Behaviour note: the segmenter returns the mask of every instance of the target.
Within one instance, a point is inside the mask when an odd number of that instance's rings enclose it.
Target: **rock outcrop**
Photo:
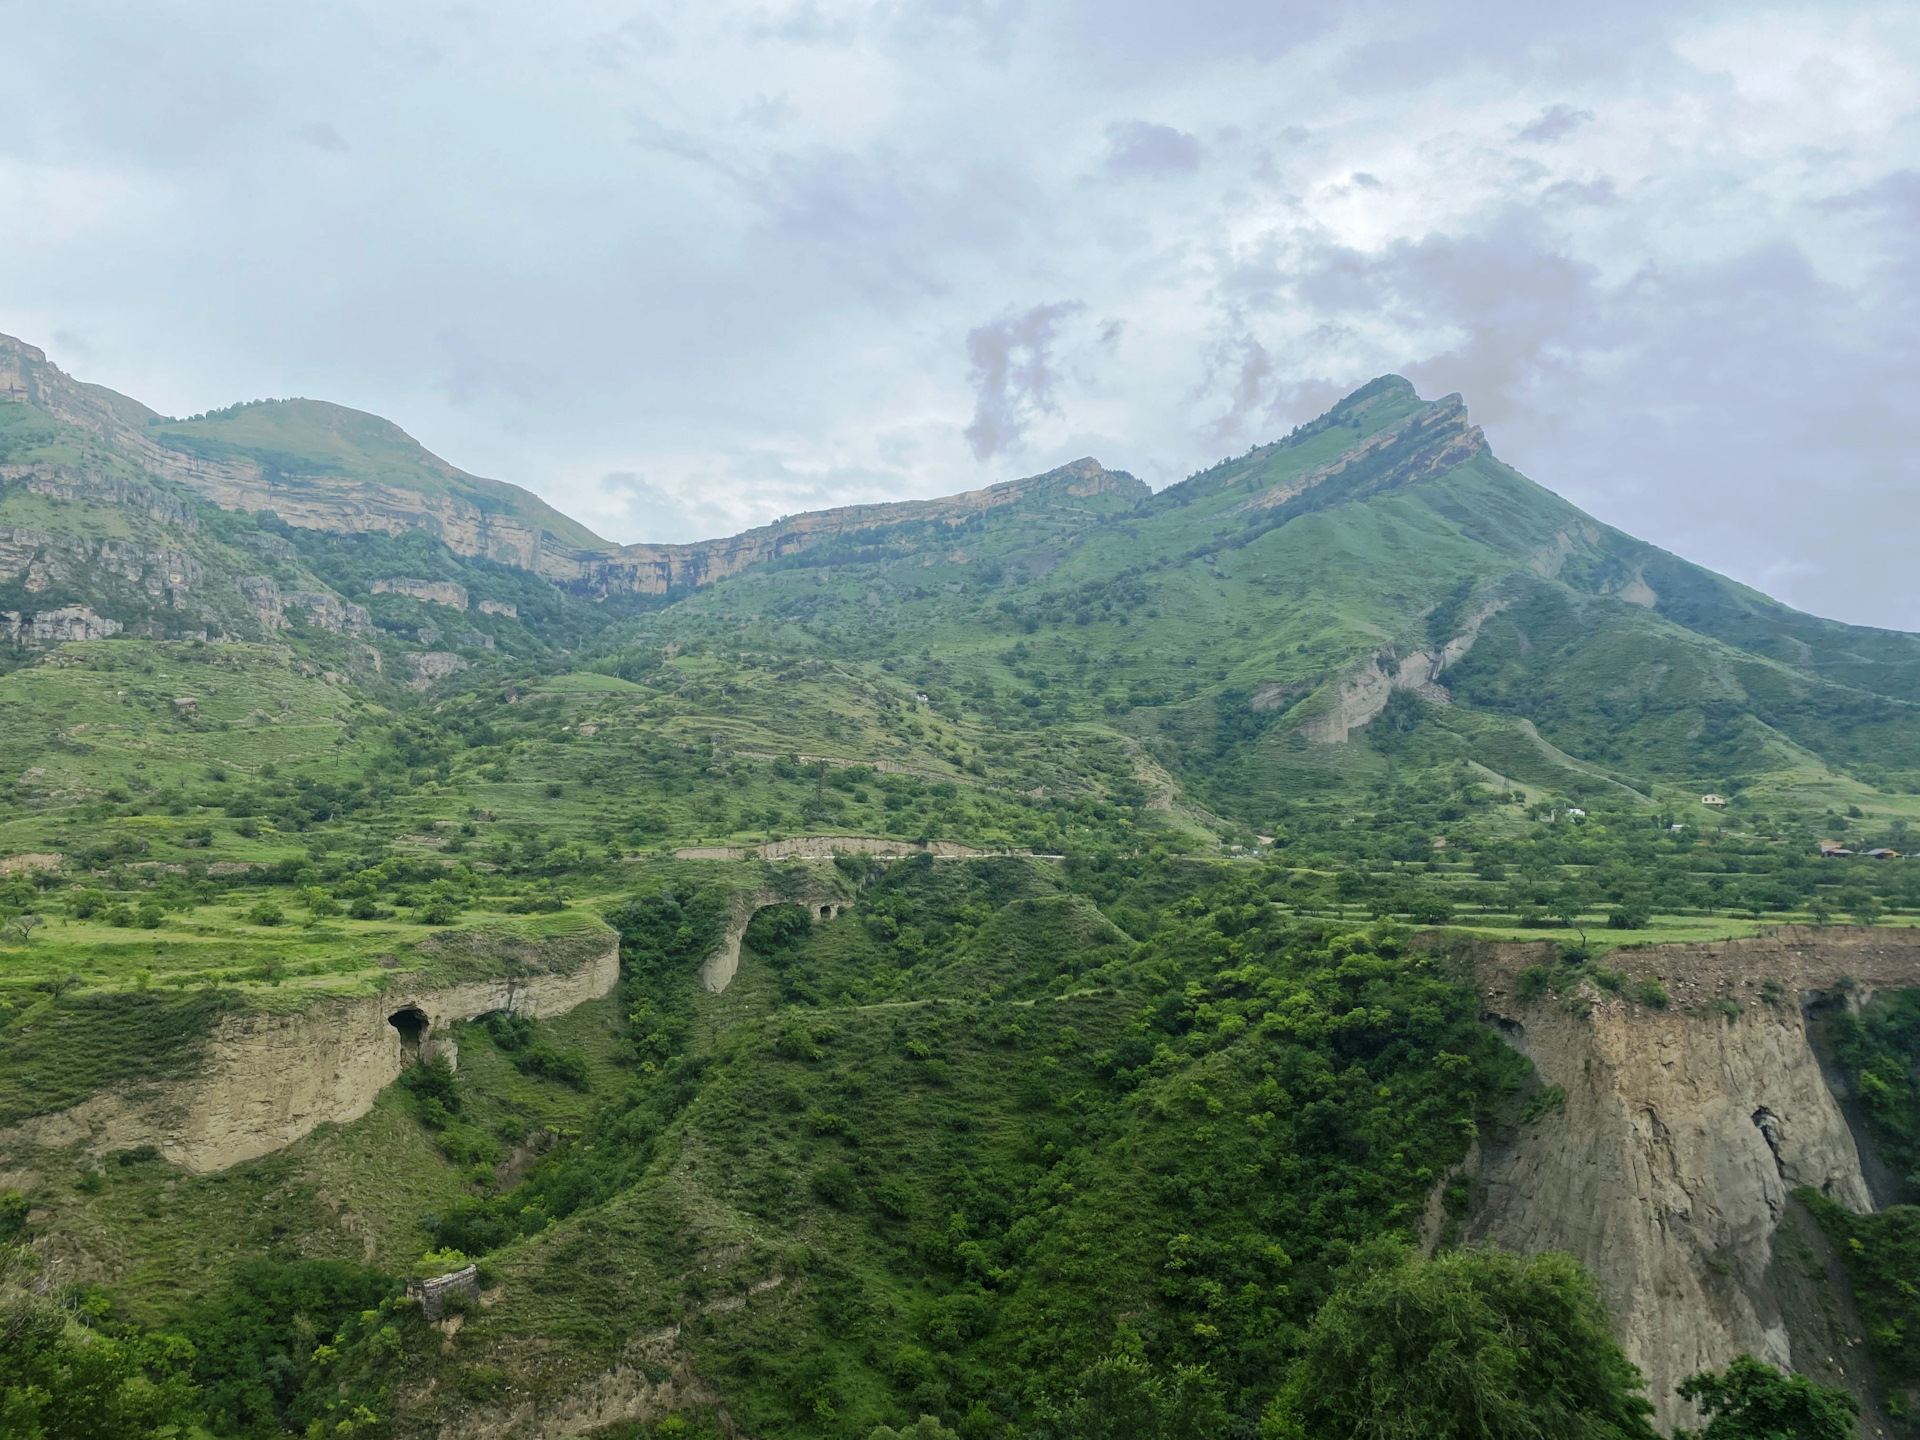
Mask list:
[[[425,691],[440,680],[468,668],[468,662],[458,655],[450,652],[426,652],[411,654],[407,657],[415,675],[409,686],[416,690]]]
[[[1664,1424],[1691,1419],[1672,1392],[1688,1373],[1723,1366],[1740,1352],[1804,1370],[1831,1349],[1831,1341],[1803,1354],[1773,1247],[1796,1188],[1809,1186],[1856,1212],[1874,1208],[1859,1149],[1809,1038],[1809,1017],[1845,982],[1854,1003],[1878,990],[1920,986],[1920,931],[1786,929],[1757,939],[1617,952],[1609,959],[1635,977],[1657,977],[1673,998],[1669,1009],[1653,1009],[1585,983],[1578,994],[1520,998],[1519,971],[1546,958],[1540,946],[1493,946],[1481,956],[1477,978],[1489,1017],[1564,1099],[1508,1138],[1490,1137],[1481,1154],[1467,1237],[1523,1252],[1565,1249],[1598,1276],[1628,1356],[1644,1370]]]
[[[383,995],[316,999],[309,1007],[289,1014],[247,1010],[225,1017],[209,1037],[196,1072],[184,1081],[141,1093],[105,1093],[64,1111],[35,1118],[0,1134],[0,1155],[21,1146],[84,1146],[91,1155],[153,1144],[167,1160],[198,1172],[216,1171],[282,1148],[324,1123],[347,1123],[367,1113],[377,1096],[409,1064],[437,1053],[456,1061],[448,1031],[451,1024],[501,1010],[544,1019],[610,993],[619,975],[618,938],[604,930],[574,968],[475,981],[432,989],[408,987],[403,977]]]
[[[118,621],[98,615],[90,606],[74,605],[36,613],[28,618],[17,612],[0,612],[0,626],[10,639],[28,644],[45,645],[110,638],[124,628]]]
[[[388,593],[401,595],[465,612],[469,605],[469,595],[465,586],[452,582],[395,577],[375,580],[372,585],[373,594]]]

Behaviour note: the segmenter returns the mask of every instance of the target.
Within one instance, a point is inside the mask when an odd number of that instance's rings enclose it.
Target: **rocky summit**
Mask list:
[[[823,510],[699,544],[610,544],[519,487],[466,473],[380,418],[310,399],[263,400],[180,420],[60,372],[32,345],[0,336],[0,1433],[40,1436],[822,1437],[999,1440],[1425,1435],[1913,1435],[1920,1396],[1920,871],[1905,859],[1920,812],[1920,637],[1811,617],[1597,521],[1496,458],[1462,398],[1381,376],[1306,425],[1159,491],[1092,458],[944,498]]]

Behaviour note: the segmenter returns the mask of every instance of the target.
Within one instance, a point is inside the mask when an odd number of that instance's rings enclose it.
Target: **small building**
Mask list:
[[[1719,795],[1710,793],[1701,796],[1700,803],[1705,806],[1719,808],[1725,807],[1728,803],[1726,799]]]
[[[1581,820],[1587,818],[1587,813],[1584,809],[1575,807],[1568,807],[1564,813],[1570,819]]]
[[[1893,859],[1904,858],[1902,854],[1896,850],[1882,847],[1869,850],[1866,853],[1869,858],[1880,859]]]
[[[1816,843],[1821,855],[1825,857],[1843,857],[1853,855],[1853,851],[1832,840],[1823,840]]]

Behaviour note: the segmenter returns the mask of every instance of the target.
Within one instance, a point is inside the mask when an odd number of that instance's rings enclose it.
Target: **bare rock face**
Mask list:
[[[76,605],[38,613],[28,619],[15,612],[4,612],[0,619],[9,638],[29,644],[56,644],[109,638],[123,630],[119,622],[99,615],[89,607]]]
[[[325,592],[282,592],[275,580],[265,576],[244,576],[237,581],[242,595],[258,616],[263,626],[269,630],[285,628],[289,609],[304,612],[304,620],[310,625],[336,633],[359,635],[372,630],[371,616],[366,608]]]
[[[408,660],[414,671],[414,678],[410,683],[412,688],[422,691],[429,689],[434,683],[468,667],[468,662],[460,656],[451,652],[426,652],[409,655]]]
[[[451,582],[403,578],[376,579],[371,587],[374,593],[389,593],[402,595],[465,612],[469,605],[469,594],[464,586]]]
[[[1646,1376],[1663,1425],[1695,1421],[1672,1392],[1685,1376],[1747,1352],[1776,1365],[1806,1369],[1811,1356],[1796,1354],[1792,1318],[1778,1279],[1773,1243],[1797,1188],[1807,1185],[1858,1213],[1874,1209],[1856,1141],[1810,1043],[1806,1005],[1824,1003],[1843,975],[1856,980],[1855,995],[1920,985],[1920,932],[1890,931],[1784,931],[1754,940],[1615,953],[1633,976],[1657,976],[1673,995],[1672,1008],[1654,1010],[1585,984],[1581,994],[1519,999],[1518,969],[1541,961],[1540,946],[1493,947],[1477,976],[1490,1018],[1535,1065],[1542,1084],[1560,1088],[1565,1102],[1483,1151],[1468,1238],[1525,1253],[1562,1249],[1576,1255],[1599,1279],[1623,1346]]]

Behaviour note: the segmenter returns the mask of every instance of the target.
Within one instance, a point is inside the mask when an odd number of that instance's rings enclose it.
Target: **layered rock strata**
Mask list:
[[[1519,973],[1549,957],[1545,946],[1493,946],[1478,958],[1477,979],[1490,1020],[1535,1066],[1548,1103],[1513,1135],[1489,1137],[1481,1155],[1467,1238],[1522,1252],[1565,1250],[1576,1256],[1598,1277],[1627,1354],[1643,1369],[1664,1425],[1693,1419],[1673,1390],[1691,1372],[1723,1366],[1742,1351],[1844,1384],[1846,1354],[1831,1360],[1832,1340],[1800,1335],[1774,1250],[1795,1189],[1806,1185],[1859,1213],[1875,1208],[1859,1146],[1811,1043],[1809,1024],[1827,1004],[1860,1004],[1877,990],[1920,987],[1920,931],[1788,929],[1755,939],[1617,952],[1608,959],[1636,979],[1659,979],[1672,1000],[1658,1010],[1585,982],[1574,992],[1522,999]],[[1864,1354],[1852,1378],[1865,1380]]]

